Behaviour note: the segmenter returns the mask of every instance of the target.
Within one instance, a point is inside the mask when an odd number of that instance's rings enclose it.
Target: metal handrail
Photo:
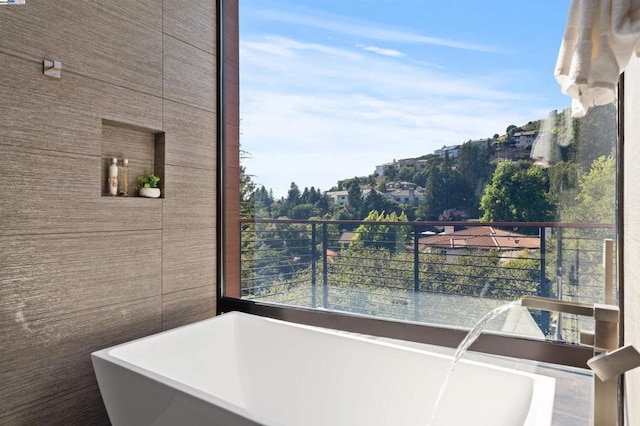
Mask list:
[[[581,222],[475,222],[453,221],[400,221],[396,222],[378,221],[319,219],[286,219],[264,218],[240,218],[239,223],[272,223],[305,224],[329,224],[360,225],[364,224],[371,225],[389,225],[391,224],[401,226],[430,226],[441,227],[445,226],[468,227],[486,226],[499,227],[527,227],[576,228],[601,229],[615,229],[615,224],[611,223]]]

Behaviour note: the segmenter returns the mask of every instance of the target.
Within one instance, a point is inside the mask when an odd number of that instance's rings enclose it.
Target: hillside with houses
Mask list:
[[[371,164],[372,173],[367,176],[347,177],[326,191],[314,187],[301,189],[297,185],[294,178],[286,197],[275,199],[271,191],[263,186],[257,187],[246,174],[242,178],[242,217],[309,219],[363,220],[373,211],[405,215],[409,221],[455,221],[474,220],[497,221],[542,221],[570,219],[570,208],[580,190],[580,179],[589,173],[594,162],[600,158],[610,158],[616,145],[617,136],[614,129],[599,124],[613,121],[616,111],[611,105],[591,109],[587,117],[577,120],[570,118],[568,111],[552,111],[547,118],[532,121],[520,126],[510,125],[501,134],[495,133],[492,137],[448,145],[434,151],[414,158],[392,159],[384,164]]]
[[[526,160],[530,158],[531,149],[539,133],[538,129],[529,131],[517,131],[510,135],[496,136],[487,139],[471,140],[459,145],[444,146],[430,154],[416,158],[401,159],[375,166],[374,177],[376,184],[371,186],[371,178],[367,176],[357,178],[363,197],[367,197],[372,190],[378,190],[385,198],[400,204],[419,205],[425,199],[425,188],[419,185],[422,181],[420,175],[416,175],[432,166],[435,158],[455,160],[459,157],[464,145],[471,147],[477,147],[490,153],[489,162],[495,162],[505,160]],[[331,201],[332,205],[339,207],[348,205],[348,190],[338,190],[334,189],[326,192]],[[344,187],[349,180],[338,182],[337,187]],[[409,180],[398,180],[404,177]]]

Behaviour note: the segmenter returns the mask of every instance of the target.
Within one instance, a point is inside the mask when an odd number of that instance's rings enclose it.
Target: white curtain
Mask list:
[[[572,97],[572,117],[578,118],[585,115],[589,107],[596,105],[603,105],[614,101],[619,76],[624,70],[632,54],[640,52],[640,0],[572,0],[569,15],[556,66],[555,75],[564,93]]]

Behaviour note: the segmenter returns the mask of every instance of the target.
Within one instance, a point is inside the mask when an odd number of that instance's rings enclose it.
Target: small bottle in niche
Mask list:
[[[108,187],[109,195],[113,196],[117,195],[118,191],[118,171],[117,158],[112,158],[111,163],[108,170]]]
[[[122,164],[118,170],[118,194],[122,196],[128,196],[128,159],[123,159]]]

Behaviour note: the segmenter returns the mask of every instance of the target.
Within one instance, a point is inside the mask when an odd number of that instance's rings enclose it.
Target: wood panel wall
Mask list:
[[[240,185],[240,141],[239,64],[239,27],[238,0],[226,0],[224,4],[224,61],[223,65],[224,111],[224,151],[225,157],[224,182],[225,192],[224,207],[225,211],[224,240],[224,296],[240,298],[240,195],[238,189]]]
[[[108,423],[89,359],[92,351],[215,315],[216,279],[216,2],[212,0],[112,0],[107,2],[60,0],[28,0],[24,6],[0,6],[0,290],[0,424],[95,425]],[[135,160],[137,155],[162,164],[164,199],[104,197],[103,153],[107,141]],[[62,62],[61,80],[42,75],[44,58]],[[153,133],[160,133],[153,159],[143,145]]]

